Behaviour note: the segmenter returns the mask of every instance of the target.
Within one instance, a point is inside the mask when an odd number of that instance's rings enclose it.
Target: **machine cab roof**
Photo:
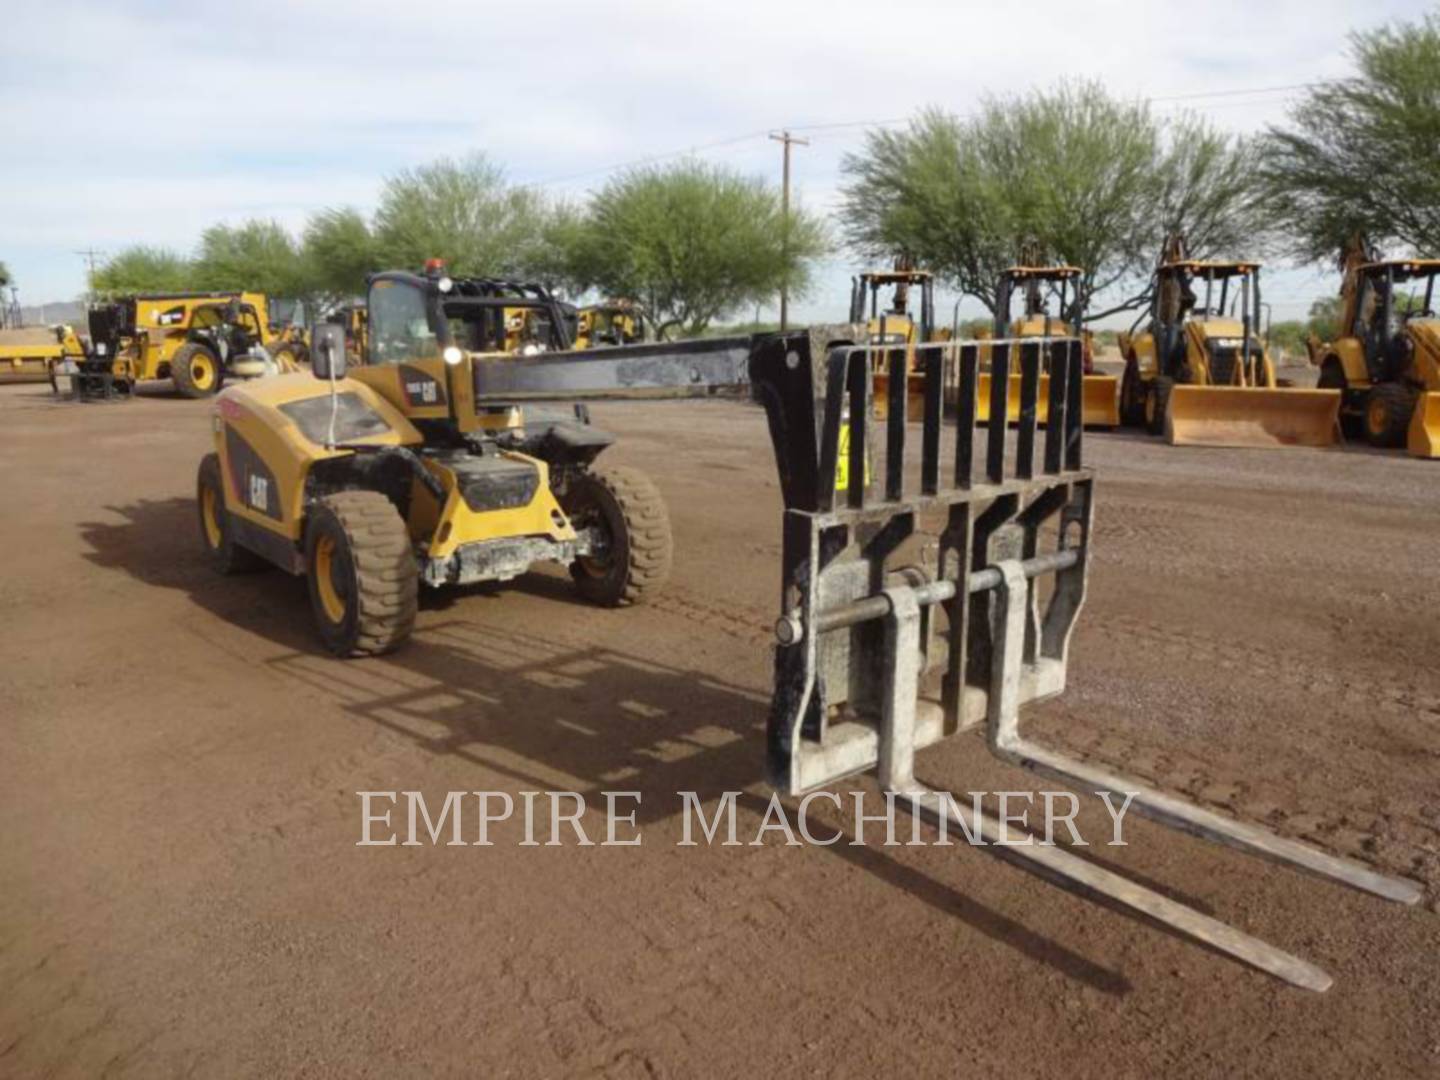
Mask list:
[[[1252,274],[1260,269],[1261,263],[1246,261],[1225,261],[1191,260],[1186,259],[1162,264],[1159,268],[1160,273],[1187,273],[1197,277],[1219,279]]]

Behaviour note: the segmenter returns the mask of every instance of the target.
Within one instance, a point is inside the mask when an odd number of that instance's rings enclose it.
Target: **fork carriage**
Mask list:
[[[1025,835],[986,813],[976,815],[914,779],[915,752],[967,728],[984,724],[991,753],[1085,791],[1131,793],[1133,809],[1164,824],[1293,866],[1390,900],[1414,905],[1422,893],[1417,885],[1209,811],[1024,739],[1018,726],[1021,706],[1057,695],[1065,689],[1069,640],[1084,602],[1093,514],[1094,474],[1083,465],[1082,345],[1078,340],[954,342],[917,347],[916,364],[925,376],[918,417],[907,416],[905,348],[838,344],[815,357],[809,335],[790,334],[758,341],[749,365],[755,396],[765,405],[784,499],[781,610],[776,626],[775,688],[767,729],[767,771],[774,787],[791,796],[873,768],[899,806],[936,824],[943,818],[992,844],[1001,839],[1022,844],[990,849],[1055,882],[1104,897],[1297,986],[1324,991],[1332,980],[1314,966],[1058,847],[1025,844]],[[989,416],[1004,416],[1009,375],[1019,368],[1019,426],[978,425],[982,348],[991,362]],[[884,459],[875,481],[837,483],[837,477],[868,478],[872,449]],[[875,370],[884,373],[887,399],[876,411],[871,381]],[[934,560],[906,561],[919,539],[928,541]],[[1041,376],[1046,371],[1044,442],[1038,441]],[[877,410],[884,415],[883,430],[870,431]],[[906,454],[918,434],[919,455]]]

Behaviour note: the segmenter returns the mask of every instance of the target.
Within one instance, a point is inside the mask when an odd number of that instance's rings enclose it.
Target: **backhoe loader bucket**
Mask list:
[[[1178,385],[1171,390],[1165,433],[1169,444],[1226,447],[1328,447],[1338,442],[1339,390]]]
[[[1119,425],[1118,398],[1118,378],[1106,375],[1084,375],[1082,382],[1082,422],[1085,427],[1111,428]],[[1009,391],[1006,402],[1008,423],[1018,423],[1020,407],[1020,376],[1012,375],[1009,380]],[[990,417],[989,401],[991,394],[989,373],[982,372],[979,377],[979,422],[988,424]],[[1042,373],[1038,393],[1037,420],[1042,426],[1048,423],[1048,388],[1050,376]],[[877,386],[876,393],[880,396],[881,390]]]
[[[1020,736],[1020,709],[1065,690],[1070,639],[1085,598],[1092,527],[1094,478],[1082,464],[1081,355],[1079,342],[986,342],[995,375],[989,409],[999,415],[1012,360],[1020,367],[1018,425],[992,424],[977,441],[981,352],[977,341],[920,346],[915,359],[925,381],[918,441],[907,427],[907,394],[895,394],[875,443],[885,450],[874,483],[836,491],[839,432],[850,417],[850,476],[860,475],[872,411],[872,361],[890,374],[887,386],[903,386],[905,355],[880,356],[870,347],[838,346],[812,364],[809,336],[791,333],[758,341],[749,363],[753,390],[767,412],[783,498],[781,606],[776,626],[775,683],[767,731],[767,775],[778,790],[793,796],[873,768],[895,804],[922,818],[963,828],[990,852],[1091,899],[1096,896],[1300,987],[1324,991],[1331,979],[1316,967],[1061,847],[1038,843],[1009,824],[915,779],[915,752],[966,728],[984,725],[991,753],[1085,791],[1127,793],[1133,807],[1158,821],[1404,903],[1419,901],[1419,886],[1188,804],[1127,777],[1108,774]],[[1037,434],[1043,349],[1049,361],[1044,439]],[[927,537],[936,557],[923,558]]]
[[[1408,434],[1407,445],[1410,456],[1425,458],[1440,458],[1440,392],[1421,393],[1415,409]]]

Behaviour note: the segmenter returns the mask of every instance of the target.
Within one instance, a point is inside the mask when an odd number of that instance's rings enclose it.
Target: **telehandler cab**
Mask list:
[[[510,578],[541,558],[568,563],[582,594],[607,605],[635,602],[659,587],[669,566],[671,532],[656,488],[638,472],[595,464],[610,438],[578,418],[525,418],[518,402],[704,393],[715,387],[748,385],[766,411],[783,503],[780,601],[765,760],[769,780],[783,794],[798,795],[871,769],[901,809],[969,836],[1028,871],[1130,911],[1297,986],[1324,991],[1331,978],[1314,966],[1068,850],[1039,843],[1007,821],[918,782],[915,752],[964,730],[983,725],[991,753],[1085,791],[1124,792],[1131,808],[1172,826],[1407,904],[1420,899],[1419,887],[1096,768],[1021,736],[1020,708],[1064,692],[1071,636],[1084,601],[1092,533],[1094,475],[1082,464],[1081,343],[1074,339],[919,344],[912,355],[923,382],[916,428],[908,417],[910,350],[900,345],[855,345],[820,331],[519,355],[505,351],[504,308],[516,301],[482,281],[452,280],[433,267],[425,276],[390,271],[370,279],[371,362],[347,372],[341,327],[323,328],[315,344],[312,375],[288,375],[229,388],[215,402],[215,451],[202,460],[198,478],[200,532],[209,556],[223,572],[266,560],[306,577],[320,637],[339,656],[380,653],[399,644],[413,625],[418,585]],[[991,358],[993,413],[1002,413],[1012,367],[1021,379],[1019,422],[976,428],[982,347]],[[871,438],[876,370],[889,374],[883,433]],[[1049,371],[1043,441],[1036,422],[1042,368]],[[871,449],[878,453],[874,482],[861,481]],[[838,485],[842,462],[855,482]]]

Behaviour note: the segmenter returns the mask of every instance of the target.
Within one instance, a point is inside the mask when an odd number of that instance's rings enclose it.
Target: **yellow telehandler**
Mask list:
[[[311,370],[232,386],[214,401],[213,449],[200,462],[197,485],[200,540],[217,570],[228,573],[269,563],[306,578],[318,637],[338,656],[377,654],[399,647],[413,628],[419,588],[512,578],[542,560],[568,565],[582,598],[613,607],[638,602],[661,588],[671,560],[671,536],[663,498],[642,472],[597,461],[613,440],[577,409],[566,419],[527,411],[535,401],[704,393],[718,386],[747,385],[766,411],[781,499],[781,578],[771,702],[762,754],[766,775],[778,793],[795,797],[871,769],[897,808],[974,840],[1037,875],[1124,908],[1296,986],[1322,991],[1332,982],[1319,968],[1061,846],[1038,844],[1013,822],[916,778],[917,753],[964,730],[984,729],[989,753],[1085,792],[1125,792],[1126,806],[1161,822],[1401,903],[1417,903],[1420,886],[1209,810],[1048,747],[1020,730],[1024,708],[1065,691],[1070,641],[1085,598],[1092,538],[1094,475],[1082,462],[1082,425],[1063,390],[1079,387],[1080,342],[1061,340],[1015,348],[1025,398],[1012,450],[1007,425],[990,425],[979,453],[973,405],[981,342],[920,345],[925,410],[912,431],[900,394],[885,423],[885,461],[874,482],[838,485],[841,433],[853,424],[847,467],[858,478],[869,440],[876,350],[902,371],[903,353],[810,332],[567,350],[560,307],[541,291],[523,299],[554,332],[550,348],[527,355],[507,351],[503,311],[522,302],[485,281],[391,271],[370,278],[370,362],[349,370],[340,326],[318,325]],[[1043,348],[1051,374],[1050,424],[1037,435],[1035,400]],[[954,373],[971,398],[948,416],[940,408],[943,388]],[[1012,351],[992,341],[997,369],[1008,369]],[[937,555],[914,561],[915,545]]]
[[[1335,342],[1311,346],[1312,361],[1320,366],[1319,385],[1342,395],[1342,417],[1350,426],[1358,426],[1369,443],[1380,448],[1406,446],[1413,457],[1440,458],[1440,324],[1434,309],[1436,276],[1440,276],[1440,259],[1378,260],[1360,237],[1347,248],[1344,264],[1342,332]],[[1423,293],[1404,304],[1396,292],[1399,285],[1423,283]]]
[[[83,362],[60,369],[74,395],[83,398],[109,398],[130,393],[139,381],[169,379],[182,397],[199,398],[214,395],[227,379],[250,378],[296,370],[309,354],[303,330],[272,324],[265,294],[248,292],[141,294],[91,306],[89,314],[90,348]]]
[[[1260,265],[1254,262],[1193,260],[1185,257],[1180,238],[1172,238],[1153,277],[1150,307],[1129,331],[1118,336],[1126,365],[1120,391],[1120,422],[1165,437],[1170,444],[1240,447],[1329,446],[1337,442],[1340,394],[1332,389],[1303,389],[1280,386],[1268,351],[1257,333]],[[1148,313],[1148,325],[1136,331]]]
[[[659,336],[652,321],[638,302],[624,298],[614,298],[580,307],[577,314],[577,325],[573,348],[586,349],[603,345],[633,344],[658,340]]]

